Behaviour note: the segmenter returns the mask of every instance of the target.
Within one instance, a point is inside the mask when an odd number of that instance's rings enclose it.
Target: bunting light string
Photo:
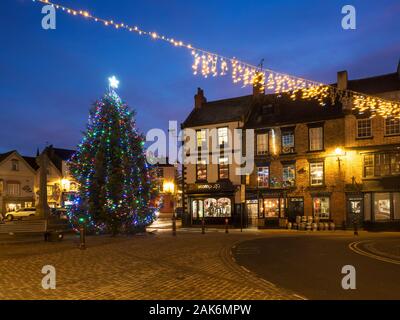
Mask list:
[[[338,101],[349,106],[357,112],[362,113],[370,112],[372,116],[379,115],[387,118],[389,117],[400,118],[400,102],[387,100],[376,96],[368,95],[350,90],[343,90],[339,89],[335,86],[290,75],[279,72],[266,68],[261,68],[239,60],[234,57],[231,58],[199,48],[195,47],[188,43],[158,33],[153,31],[146,31],[139,27],[97,17],[84,10],[72,9],[48,0],[31,0],[34,2],[38,2],[52,6],[56,9],[75,16],[79,16],[96,22],[101,23],[105,26],[117,29],[123,29],[136,34],[147,36],[154,40],[161,40],[173,46],[183,48],[190,50],[193,57],[192,71],[194,75],[200,75],[206,78],[211,77],[224,76],[230,73],[233,84],[240,84],[244,87],[249,85],[255,86],[263,93],[265,89],[276,94],[288,93],[293,100],[298,99],[316,99],[321,106],[325,106],[329,100],[332,104]]]

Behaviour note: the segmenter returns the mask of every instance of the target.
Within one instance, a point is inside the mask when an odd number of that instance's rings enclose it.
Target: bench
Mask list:
[[[56,219],[31,219],[27,220],[18,220],[0,223],[0,234],[6,234],[10,235],[21,234],[35,234],[42,233],[45,241],[56,240],[54,239],[61,240],[63,237],[63,233],[68,230],[68,222],[64,220]]]

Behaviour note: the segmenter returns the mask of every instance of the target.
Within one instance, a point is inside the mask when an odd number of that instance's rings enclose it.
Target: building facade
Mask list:
[[[22,156],[16,151],[11,151],[0,155],[0,213],[5,213],[24,208],[35,207],[38,202],[39,197],[40,175],[40,169],[36,161],[36,157],[30,157]],[[47,170],[47,187],[48,205],[52,208],[65,207],[71,204],[77,190],[78,186],[68,171],[67,162],[74,152],[73,150],[60,149],[49,146],[44,151],[48,156],[50,160]]]
[[[218,101],[207,102],[200,88],[195,98],[195,107],[182,126],[184,130],[195,130],[196,149],[184,152],[184,157],[196,157],[196,164],[184,164],[183,169],[184,210],[187,218],[185,222],[188,226],[197,224],[203,219],[209,224],[221,224],[226,216],[233,225],[242,225],[262,227],[283,227],[288,220],[294,222],[297,216],[312,216],[315,220],[334,222],[337,227],[351,227],[355,221],[366,228],[400,228],[400,120],[355,113],[349,106],[333,103],[322,106],[316,101],[306,100],[292,100],[287,94],[260,94],[258,90],[253,90],[253,95]],[[254,169],[250,174],[241,176],[235,174],[236,163],[230,162],[226,165],[227,158],[219,149],[217,161],[206,162],[202,154],[211,159],[213,152],[208,149],[210,142],[206,133],[215,130],[219,140],[225,133],[225,128],[232,130],[237,128],[254,130]],[[357,80],[347,80],[347,72],[339,72],[337,86],[342,89],[346,89],[400,101],[400,67],[395,73]]]

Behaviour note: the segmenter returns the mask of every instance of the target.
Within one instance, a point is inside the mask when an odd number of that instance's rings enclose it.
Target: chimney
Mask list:
[[[197,89],[197,93],[194,97],[195,103],[195,109],[200,109],[202,107],[203,103],[206,103],[207,101],[205,97],[204,96],[204,91],[200,88]]]
[[[265,93],[265,83],[261,83],[265,81],[263,81],[263,75],[262,73],[258,73],[257,77],[256,75],[257,80],[253,85],[253,96],[264,95]]]
[[[346,70],[342,71],[339,71],[337,74],[337,88],[340,90],[346,90],[348,85],[348,74]]]

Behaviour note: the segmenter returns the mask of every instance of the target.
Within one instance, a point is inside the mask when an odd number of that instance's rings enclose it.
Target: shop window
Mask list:
[[[257,134],[257,144],[256,148],[257,152],[257,155],[264,155],[268,153],[268,133],[263,133],[261,134]]]
[[[264,214],[266,218],[275,218],[279,217],[279,211],[280,213],[279,206],[279,202],[280,204],[279,198],[274,198],[270,199],[264,199]]]
[[[207,167],[206,160],[198,160],[196,167],[196,179],[199,181],[203,181],[207,180]]]
[[[18,183],[7,183],[7,194],[10,196],[19,196],[20,194],[20,184]]]
[[[313,186],[319,186],[323,185],[324,181],[324,162],[320,161],[322,162],[314,162],[310,163],[310,185]]]
[[[295,164],[285,164],[287,165],[283,165],[283,184],[285,187],[290,186],[294,186],[295,184]]]
[[[289,153],[293,153],[295,151],[294,138],[294,132],[292,131],[282,131],[281,141],[282,145],[282,149],[281,152],[285,154]]]
[[[196,133],[197,148],[202,148],[206,149],[207,147],[207,141],[206,134],[206,130],[202,129],[204,130],[197,130]]]
[[[314,197],[313,200],[313,211],[314,217],[317,217],[321,219],[329,219],[330,217],[330,201],[329,197]]]
[[[192,203],[192,216],[194,220],[198,219],[202,219],[203,217],[203,200],[193,200]]]
[[[357,138],[368,138],[372,137],[372,124],[371,119],[357,119]]]
[[[33,207],[33,203],[31,202],[25,202],[24,205],[25,208],[32,208]]]
[[[390,193],[375,193],[374,196],[374,217],[375,221],[383,221],[390,220],[391,218],[391,204]]]
[[[323,150],[323,127],[310,127],[309,130],[309,150],[312,151],[319,151]]]
[[[221,157],[219,158],[218,169],[219,179],[221,180],[225,179],[229,179],[229,161],[228,157]]]
[[[397,119],[392,118],[389,118],[385,119],[385,135],[400,135],[400,119],[396,118]]]
[[[21,204],[19,203],[7,203],[6,206],[6,211],[9,212],[16,211],[22,208]]]
[[[230,217],[231,215],[231,200],[228,198],[219,198],[218,200],[214,198],[209,198],[205,200],[204,201],[204,213],[205,217]]]
[[[219,128],[217,129],[218,139],[218,145],[220,146],[224,146],[228,144],[228,127],[222,127],[224,128]]]
[[[55,190],[55,186],[53,185],[47,185],[47,196],[53,196]]]
[[[258,178],[258,187],[268,187],[269,185],[269,167],[259,167],[257,168]]]

